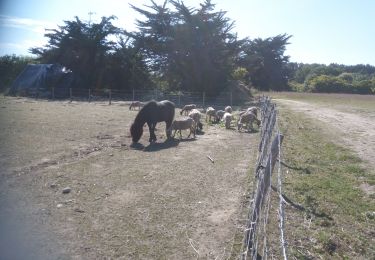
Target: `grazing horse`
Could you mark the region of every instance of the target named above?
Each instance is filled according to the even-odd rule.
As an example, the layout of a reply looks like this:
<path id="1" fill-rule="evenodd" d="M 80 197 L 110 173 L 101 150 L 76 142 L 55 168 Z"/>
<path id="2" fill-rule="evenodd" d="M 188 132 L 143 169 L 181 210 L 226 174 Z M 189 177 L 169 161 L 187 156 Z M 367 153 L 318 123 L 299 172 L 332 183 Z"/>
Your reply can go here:
<path id="1" fill-rule="evenodd" d="M 173 102 L 166 100 L 158 102 L 153 100 L 145 104 L 141 110 L 138 113 L 130 129 L 131 134 L 133 143 L 137 143 L 141 137 L 143 133 L 143 127 L 146 122 L 149 128 L 150 136 L 149 141 L 152 142 L 156 141 L 156 136 L 154 132 L 157 123 L 164 121 L 166 122 L 166 134 L 169 139 L 171 135 L 171 131 L 170 127 L 173 121 L 175 112 L 175 105 Z"/>
<path id="2" fill-rule="evenodd" d="M 138 101 L 135 101 L 131 102 L 131 103 L 129 107 L 129 109 L 130 111 L 133 107 L 134 111 L 137 106 L 139 111 L 144 104 L 143 103 L 143 102 Z"/>

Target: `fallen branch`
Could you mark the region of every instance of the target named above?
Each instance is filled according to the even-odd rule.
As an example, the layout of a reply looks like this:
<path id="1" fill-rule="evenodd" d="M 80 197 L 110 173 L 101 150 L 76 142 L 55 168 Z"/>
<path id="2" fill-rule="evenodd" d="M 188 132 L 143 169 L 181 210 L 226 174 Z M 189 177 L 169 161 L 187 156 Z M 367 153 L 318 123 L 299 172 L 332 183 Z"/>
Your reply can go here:
<path id="1" fill-rule="evenodd" d="M 213 164 L 214 162 L 214 161 L 208 154 L 207 157 Z"/>

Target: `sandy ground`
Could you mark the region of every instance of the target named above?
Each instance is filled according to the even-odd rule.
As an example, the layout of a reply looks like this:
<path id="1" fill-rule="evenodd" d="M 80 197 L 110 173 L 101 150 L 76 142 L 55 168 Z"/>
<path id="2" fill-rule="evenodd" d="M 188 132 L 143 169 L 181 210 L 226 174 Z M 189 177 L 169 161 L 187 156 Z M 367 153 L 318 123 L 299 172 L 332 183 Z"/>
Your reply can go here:
<path id="1" fill-rule="evenodd" d="M 104 103 L 53 102 L 11 98 L 3 98 L 0 102 L 0 259 L 197 259 L 224 259 L 231 254 L 234 237 L 240 225 L 242 205 L 250 184 L 248 178 L 254 164 L 259 135 L 227 130 L 219 125 L 205 126 L 204 132 L 195 139 L 186 140 L 187 132 L 183 133 L 185 138 L 180 141 L 165 142 L 164 124 L 157 124 L 158 143 L 149 146 L 147 127 L 138 147 L 132 148 L 130 144 L 129 128 L 137 112 L 128 110 L 126 103 L 115 103 L 110 106 Z M 67 186 L 72 190 L 66 194 L 62 192 Z"/>
<path id="2" fill-rule="evenodd" d="M 281 99 L 273 99 L 278 103 L 295 111 L 302 112 L 314 119 L 322 122 L 327 125 L 329 130 L 337 136 L 344 144 L 346 146 L 350 148 L 357 153 L 360 158 L 366 162 L 370 169 L 375 169 L 375 162 L 374 158 L 375 154 L 375 113 L 353 113 L 340 111 L 336 109 L 329 108 L 315 104 L 293 100 Z M 364 183 L 361 187 L 363 190 L 370 194 L 375 194 L 375 186 L 369 186 Z"/>

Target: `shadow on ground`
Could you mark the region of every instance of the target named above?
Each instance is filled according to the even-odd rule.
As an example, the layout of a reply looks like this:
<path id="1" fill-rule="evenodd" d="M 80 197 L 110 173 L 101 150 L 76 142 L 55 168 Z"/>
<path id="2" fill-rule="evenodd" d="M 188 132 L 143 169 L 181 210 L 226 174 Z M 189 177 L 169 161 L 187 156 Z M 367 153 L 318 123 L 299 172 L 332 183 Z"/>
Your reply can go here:
<path id="1" fill-rule="evenodd" d="M 178 145 L 181 140 L 180 140 L 174 139 L 170 139 L 161 143 L 155 142 L 149 144 L 148 146 L 144 146 L 143 144 L 137 143 L 133 143 L 129 146 L 132 148 L 136 150 L 141 150 L 145 152 L 153 152 L 178 146 Z M 182 140 L 183 141 L 189 141 L 187 140 Z"/>

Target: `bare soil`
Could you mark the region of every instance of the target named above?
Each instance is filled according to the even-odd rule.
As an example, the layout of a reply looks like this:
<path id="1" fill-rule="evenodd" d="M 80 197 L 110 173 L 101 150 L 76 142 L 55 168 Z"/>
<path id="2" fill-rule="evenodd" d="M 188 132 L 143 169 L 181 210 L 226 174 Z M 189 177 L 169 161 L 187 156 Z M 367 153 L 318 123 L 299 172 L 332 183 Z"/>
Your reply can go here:
<path id="1" fill-rule="evenodd" d="M 375 163 L 374 158 L 375 154 L 375 111 L 370 111 L 367 109 L 366 111 L 358 112 L 361 110 L 355 110 L 352 112 L 345 107 L 345 111 L 340 111 L 344 107 L 333 108 L 329 108 L 321 104 L 316 104 L 312 103 L 286 99 L 274 99 L 279 103 L 293 110 L 293 111 L 302 112 L 307 115 L 313 120 L 317 120 L 322 122 L 327 125 L 329 130 L 346 146 L 350 148 L 357 153 L 360 158 L 366 162 L 370 169 L 375 169 Z M 361 187 L 367 194 L 373 194 L 375 187 L 364 183 Z"/>
<path id="2" fill-rule="evenodd" d="M 205 125 L 203 134 L 198 135 L 196 139 L 186 139 L 186 131 L 183 139 L 165 142 L 165 124 L 159 123 L 157 128 L 158 143 L 149 145 L 147 127 L 138 146 L 132 147 L 129 129 L 137 111 L 129 111 L 127 104 L 120 102 L 109 105 L 105 103 L 87 103 L 58 101 L 54 102 L 7 97 L 0 100 L 0 246 L 0 259 L 196 259 L 223 259 L 231 256 L 234 237 L 239 228 L 242 204 L 250 186 L 249 174 L 253 168 L 259 134 L 241 133 L 216 125 Z M 68 193 L 61 192 L 68 187 L 72 190 Z"/>

